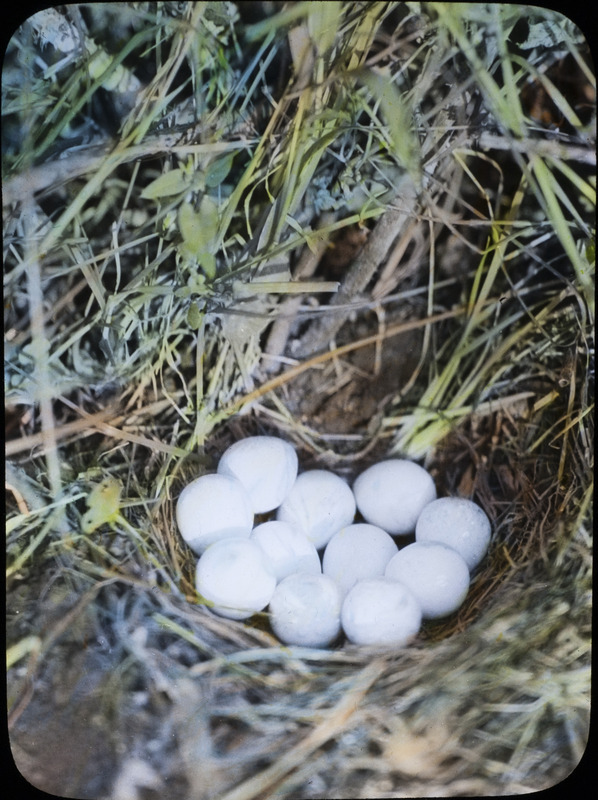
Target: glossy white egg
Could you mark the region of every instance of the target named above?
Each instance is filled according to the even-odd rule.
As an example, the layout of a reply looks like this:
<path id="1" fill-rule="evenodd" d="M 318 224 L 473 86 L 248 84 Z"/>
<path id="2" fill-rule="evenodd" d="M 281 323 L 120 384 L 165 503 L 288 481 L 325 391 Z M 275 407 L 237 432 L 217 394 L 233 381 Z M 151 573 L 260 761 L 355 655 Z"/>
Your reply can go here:
<path id="1" fill-rule="evenodd" d="M 336 532 L 353 522 L 356 509 L 355 499 L 349 485 L 339 476 L 326 470 L 312 470 L 299 474 L 291 490 L 277 512 L 277 519 L 288 523 L 305 534 L 317 549 L 324 548 Z"/>
<path id="2" fill-rule="evenodd" d="M 271 627 L 274 633 L 284 644 L 318 648 L 327 646 L 339 635 L 341 628 L 340 620 L 341 604 L 340 591 L 332 579 L 322 574 L 304 573 L 294 573 L 281 581 L 274 591 L 269 606 Z"/>
<path id="3" fill-rule="evenodd" d="M 248 538 L 239 538 L 231 537 L 216 542 L 207 548 L 199 560 L 196 570 L 196 590 L 209 602 L 209 606 L 213 611 L 221 616 L 237 620 L 245 619 L 264 609 L 270 601 L 276 585 L 276 579 L 266 567 L 262 550 L 256 543 Z"/>
<path id="4" fill-rule="evenodd" d="M 466 562 L 470 571 L 479 564 L 487 552 L 491 538 L 491 524 L 483 509 L 474 502 L 463 498 L 448 497 L 435 500 L 424 508 L 418 518 L 415 530 L 416 542 L 436 542 L 450 547 L 459 552 Z"/>
<path id="5" fill-rule="evenodd" d="M 323 554 L 322 571 L 333 579 L 339 587 L 343 597 L 358 580 L 382 576 L 390 559 L 399 551 L 391 536 L 379 527 L 365 523 L 356 523 L 343 528 L 333 536 L 327 545 Z"/>
<path id="6" fill-rule="evenodd" d="M 381 528 L 393 535 L 405 535 L 413 532 L 418 518 L 424 507 L 435 499 L 437 495 L 433 479 L 426 470 L 414 462 L 402 459 L 390 459 L 378 463 L 365 470 L 354 482 L 353 489 L 358 509 L 366 521 Z"/>
<path id="7" fill-rule="evenodd" d="M 465 561 L 456 551 L 441 544 L 416 542 L 401 549 L 390 561 L 385 571 L 386 577 L 399 582 L 410 590 L 418 602 L 424 619 L 435 619 L 449 615 L 459 608 L 467 595 L 470 582 L 469 570 Z"/>
<path id="8" fill-rule="evenodd" d="M 228 476 L 216 474 L 206 474 L 194 480 L 183 489 L 177 501 L 176 512 L 177 525 L 183 538 L 196 554 L 201 555 L 207 547 L 220 539 L 232 536 L 249 536 L 253 526 L 253 512 L 250 499 L 242 484 L 236 479 Z"/>
<path id="9" fill-rule="evenodd" d="M 298 459 L 294 446 L 282 439 L 271 436 L 254 436 L 237 441 L 223 453 L 217 468 L 218 473 L 235 477 L 243 484 L 250 498 L 254 514 L 264 513 L 278 508 L 288 494 L 296 479 L 298 470 Z"/>

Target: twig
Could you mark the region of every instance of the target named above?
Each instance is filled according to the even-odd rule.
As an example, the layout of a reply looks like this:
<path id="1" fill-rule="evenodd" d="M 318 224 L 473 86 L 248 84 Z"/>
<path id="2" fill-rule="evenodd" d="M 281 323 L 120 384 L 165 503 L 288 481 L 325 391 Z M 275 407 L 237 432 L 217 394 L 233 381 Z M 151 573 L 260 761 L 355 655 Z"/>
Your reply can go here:
<path id="1" fill-rule="evenodd" d="M 596 151 L 593 143 L 589 141 L 587 146 L 576 144 L 571 145 L 557 140 L 537 139 L 528 138 L 520 139 L 498 135 L 485 131 L 480 134 L 475 143 L 478 150 L 507 150 L 529 155 L 532 153 L 540 157 L 550 157 L 556 159 L 594 165 L 596 164 Z"/>
<path id="2" fill-rule="evenodd" d="M 76 151 L 66 152 L 56 158 L 45 162 L 7 179 L 3 184 L 2 199 L 4 207 L 24 201 L 29 194 L 34 195 L 49 189 L 53 191 L 62 185 L 81 176 L 94 172 L 101 166 L 117 144 L 112 140 L 105 140 Z M 150 136 L 140 144 L 128 147 L 120 155 L 119 164 L 167 153 L 196 154 L 215 154 L 248 147 L 252 142 L 244 139 L 203 144 L 180 142 L 183 137 L 180 131 L 174 132 L 168 131 L 154 136 Z M 201 134 L 201 129 L 190 126 L 184 137 L 189 137 L 191 131 Z"/>
<path id="3" fill-rule="evenodd" d="M 331 301 L 330 306 L 340 306 L 349 302 L 363 292 L 379 267 L 384 261 L 393 243 L 416 213 L 418 202 L 413 190 L 403 190 L 379 219 L 359 255 L 353 263 L 347 274 L 339 291 Z M 343 325 L 347 314 L 339 309 L 338 313 L 328 315 L 310 328 L 294 349 L 293 355 L 300 358 L 320 350 L 327 345 Z"/>
<path id="4" fill-rule="evenodd" d="M 45 331 L 41 271 L 35 234 L 35 214 L 33 199 L 28 196 L 22 213 L 26 238 L 26 251 L 29 268 L 27 272 L 31 336 L 35 365 L 35 400 L 39 402 L 41 426 L 41 438 L 44 445 L 50 490 L 56 499 L 60 496 L 62 486 L 60 461 L 56 453 L 56 428 L 52 404 L 51 379 L 48 367 L 48 358 L 49 344 Z"/>
<path id="5" fill-rule="evenodd" d="M 59 440 L 75 434 L 87 436 L 100 432 L 110 437 L 141 445 L 149 449 L 180 456 L 186 455 L 186 451 L 160 441 L 135 434 L 116 427 L 131 415 L 121 415 L 114 417 L 108 422 L 113 412 L 109 409 L 93 414 L 88 414 L 79 408 L 75 408 L 84 418 L 54 428 L 54 439 L 52 446 L 56 449 Z M 46 440 L 43 431 L 31 435 L 8 441 L 5 447 L 5 455 L 9 457 L 45 444 Z M 164 400 L 154 404 L 153 413 L 157 413 L 170 405 L 168 401 Z M 43 452 L 48 452 L 46 447 Z"/>

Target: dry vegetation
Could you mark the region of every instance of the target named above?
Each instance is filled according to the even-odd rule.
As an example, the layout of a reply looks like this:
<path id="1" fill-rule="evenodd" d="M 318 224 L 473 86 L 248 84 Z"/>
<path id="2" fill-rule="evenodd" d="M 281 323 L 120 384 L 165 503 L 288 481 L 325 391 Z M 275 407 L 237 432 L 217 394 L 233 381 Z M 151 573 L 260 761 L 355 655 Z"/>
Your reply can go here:
<path id="1" fill-rule="evenodd" d="M 471 796 L 525 793 L 557 784 L 579 763 L 587 741 L 589 720 L 594 377 L 595 82 L 587 45 L 575 25 L 551 12 L 496 4 L 184 2 L 70 6 L 32 19 L 14 33 L 3 72 L 3 153 L 7 527 L 7 642 L 9 725 L 14 760 L 30 783 L 59 795 L 117 800 Z M 295 443 L 303 466 L 323 465 L 351 478 L 382 454 L 415 458 L 432 470 L 441 494 L 461 494 L 480 503 L 494 522 L 492 547 L 459 614 L 426 627 L 411 646 L 385 653 L 339 643 L 330 651 L 280 647 L 262 614 L 246 624 L 220 619 L 199 604 L 193 586 L 194 559 L 177 535 L 172 508 L 185 481 L 213 468 L 221 451 L 239 436 L 273 432 Z"/>

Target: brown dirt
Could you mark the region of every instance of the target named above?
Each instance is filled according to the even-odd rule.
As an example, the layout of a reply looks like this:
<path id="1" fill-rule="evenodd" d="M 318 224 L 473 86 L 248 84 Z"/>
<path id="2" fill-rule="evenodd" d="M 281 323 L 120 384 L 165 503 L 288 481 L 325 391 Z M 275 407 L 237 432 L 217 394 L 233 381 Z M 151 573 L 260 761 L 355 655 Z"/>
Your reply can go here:
<path id="1" fill-rule="evenodd" d="M 380 347 L 369 345 L 358 349 L 338 359 L 332 359 L 321 368 L 308 371 L 297 377 L 288 388 L 287 402 L 299 419 L 321 433 L 334 434 L 364 434 L 373 430 L 385 406 L 402 390 L 418 363 L 422 337 L 420 331 L 411 331 L 385 340 L 381 331 Z M 363 322 L 349 323 L 345 326 L 343 339 L 339 339 L 339 346 L 345 337 L 350 336 L 350 342 L 376 334 L 375 319 Z"/>

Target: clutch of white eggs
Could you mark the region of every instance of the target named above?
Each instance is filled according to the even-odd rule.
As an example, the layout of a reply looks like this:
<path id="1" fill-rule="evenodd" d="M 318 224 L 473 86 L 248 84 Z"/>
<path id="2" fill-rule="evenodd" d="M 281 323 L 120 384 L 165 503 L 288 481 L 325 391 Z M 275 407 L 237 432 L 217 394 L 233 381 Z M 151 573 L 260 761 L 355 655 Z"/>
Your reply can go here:
<path id="1" fill-rule="evenodd" d="M 365 469 L 351 486 L 332 471 L 316 469 L 300 473 L 296 451 L 290 443 L 273 436 L 253 436 L 236 442 L 223 453 L 215 473 L 203 475 L 184 487 L 175 511 L 180 534 L 199 558 L 196 571 L 196 589 L 215 614 L 240 621 L 267 609 L 272 630 L 283 644 L 327 648 L 343 634 L 356 645 L 405 645 L 419 632 L 422 620 L 443 618 L 457 610 L 468 593 L 471 573 L 485 556 L 491 539 L 491 524 L 483 510 L 471 500 L 453 497 L 438 498 L 432 477 L 422 466 L 404 459 L 390 458 Z M 394 538 L 415 533 L 415 542 L 399 548 Z M 355 522 L 358 511 L 364 521 Z"/>

